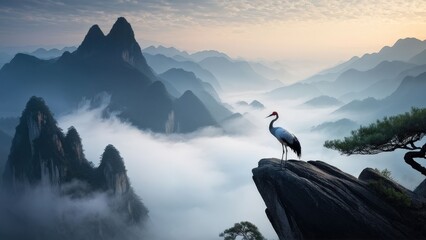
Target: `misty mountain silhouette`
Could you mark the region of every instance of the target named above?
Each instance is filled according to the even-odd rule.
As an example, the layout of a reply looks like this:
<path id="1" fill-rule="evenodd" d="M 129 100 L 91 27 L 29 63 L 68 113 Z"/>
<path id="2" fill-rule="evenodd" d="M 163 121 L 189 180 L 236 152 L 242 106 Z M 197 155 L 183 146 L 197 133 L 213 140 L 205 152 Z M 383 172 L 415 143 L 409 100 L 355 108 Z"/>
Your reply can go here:
<path id="1" fill-rule="evenodd" d="M 316 86 L 312 84 L 302 83 L 296 83 L 291 85 L 275 89 L 265 94 L 266 96 L 270 98 L 283 99 L 298 98 L 303 97 L 315 97 L 323 95 L 323 94 Z"/>
<path id="2" fill-rule="evenodd" d="M 190 56 L 186 51 L 181 51 L 173 47 L 166 47 L 159 45 L 158 47 L 152 46 L 142 49 L 143 54 L 147 53 L 151 55 L 155 55 L 159 54 L 163 55 L 167 57 L 174 58 L 178 56 L 180 56 L 181 59 L 184 59 L 189 60 Z"/>
<path id="3" fill-rule="evenodd" d="M 255 109 L 260 109 L 258 110 L 263 109 L 266 107 L 262 104 L 262 103 L 257 100 L 253 100 L 249 105 L 251 107 Z"/>
<path id="4" fill-rule="evenodd" d="M 283 85 L 280 81 L 272 80 L 267 79 L 254 71 L 248 62 L 242 61 L 234 61 L 229 59 L 225 57 L 208 57 L 199 62 L 202 67 L 208 70 L 216 76 L 220 82 L 220 84 L 224 90 L 229 91 L 259 90 L 260 89 L 271 89 Z"/>
<path id="5" fill-rule="evenodd" d="M 362 116 L 364 121 L 369 122 L 373 121 L 384 116 L 389 116 L 398 114 L 409 111 L 413 107 L 425 108 L 426 104 L 426 98 L 423 96 L 426 88 L 426 72 L 425 72 L 415 77 L 409 76 L 405 78 L 397 89 L 390 95 L 382 100 L 378 100 L 373 98 L 369 98 L 361 100 L 355 100 L 343 106 L 335 111 L 338 113 L 355 113 Z"/>
<path id="6" fill-rule="evenodd" d="M 207 123 L 209 125 L 217 125 L 217 123 L 214 119 L 210 113 L 205 107 L 201 101 L 194 95 L 194 93 L 188 90 L 178 99 L 174 102 L 175 116 L 175 122 L 174 124 L 177 128 L 177 132 L 188 132 L 203 126 Z M 192 107 L 187 107 L 190 105 Z"/>
<path id="7" fill-rule="evenodd" d="M 285 83 L 295 79 L 295 76 L 291 74 L 288 70 L 281 66 L 271 67 L 264 64 L 263 63 L 255 62 L 250 61 L 249 63 L 253 70 L 263 76 L 269 79 L 274 80 L 280 80 Z"/>
<path id="8" fill-rule="evenodd" d="M 311 128 L 311 131 L 320 131 L 331 135 L 335 137 L 346 136 L 353 130 L 357 129 L 360 125 L 350 119 L 344 118 L 336 121 L 330 122 L 325 122 Z"/>
<path id="9" fill-rule="evenodd" d="M 414 56 L 410 59 L 407 61 L 414 64 L 422 65 L 425 65 L 426 63 L 426 50 L 423 51 Z"/>
<path id="10" fill-rule="evenodd" d="M 40 59 L 50 59 L 59 57 L 65 52 L 73 52 L 78 48 L 74 47 L 65 47 L 61 49 L 53 48 L 48 50 L 44 48 L 39 48 L 28 54 L 34 56 Z"/>
<path id="11" fill-rule="evenodd" d="M 151 55 L 158 55 L 158 54 L 166 56 L 174 59 L 178 61 L 188 61 L 199 62 L 206 58 L 211 57 L 224 57 L 228 59 L 230 59 L 231 58 L 224 53 L 214 50 L 206 50 L 197 52 L 190 54 L 189 55 L 186 51 L 182 51 L 173 47 L 165 47 L 160 45 L 157 47 L 151 46 L 141 50 L 143 53 L 147 53 Z"/>
<path id="12" fill-rule="evenodd" d="M 164 132 L 168 114 L 172 112 L 174 98 L 167 91 L 159 80 L 148 65 L 135 38 L 134 33 L 129 23 L 124 18 L 119 17 L 108 34 L 104 35 L 99 26 L 95 25 L 91 27 L 80 46 L 73 53 L 65 52 L 59 59 L 49 60 L 41 60 L 35 57 L 23 54 L 17 54 L 12 61 L 4 66 L 0 71 L 0 108 L 4 116 L 16 116 L 25 104 L 25 100 L 34 95 L 42 96 L 51 103 L 52 110 L 56 113 L 62 113 L 67 112 L 76 107 L 83 98 L 91 99 L 101 93 L 105 92 L 111 95 L 110 110 L 117 110 L 121 113 L 120 117 L 127 119 L 138 127 L 145 129 L 150 129 L 157 132 Z M 207 126 L 211 123 L 200 123 L 197 127 Z M 193 103 L 187 101 L 187 108 L 191 107 Z M 176 121 L 183 122 L 183 118 Z M 196 127 L 187 129 L 196 130 Z M 149 92 L 154 89 L 154 93 Z M 194 104 L 198 105 L 198 100 Z"/>
<path id="13" fill-rule="evenodd" d="M 214 50 L 203 50 L 205 51 L 201 51 L 191 54 L 190 57 L 193 61 L 198 62 L 202 61 L 207 58 L 213 57 L 224 58 L 230 60 L 232 59 L 227 55 L 224 53 Z"/>
<path id="14" fill-rule="evenodd" d="M 399 86 L 403 80 L 405 78 L 409 76 L 415 77 L 422 73 L 426 72 L 426 65 L 421 65 L 419 66 L 415 66 L 401 72 L 395 77 L 381 80 L 378 81 L 361 91 L 357 92 L 351 92 L 340 97 L 340 99 L 346 101 L 356 99 L 362 99 L 373 96 L 378 99 L 382 99 L 388 96 L 394 92 Z"/>
<path id="15" fill-rule="evenodd" d="M 232 115 L 232 112 L 222 105 L 219 96 L 213 87 L 208 83 L 204 82 L 200 79 L 196 77 L 194 73 L 190 72 L 180 69 L 173 68 L 158 76 L 163 79 L 166 87 L 170 85 L 171 86 L 178 91 L 182 93 L 188 90 L 192 91 L 201 101 L 206 107 L 213 117 L 218 122 Z M 168 91 L 171 92 L 172 88 Z"/>
<path id="16" fill-rule="evenodd" d="M 206 69 L 202 68 L 199 64 L 189 60 L 181 61 L 176 60 L 176 59 L 159 54 L 155 55 L 152 55 L 148 53 L 144 54 L 148 63 L 153 69 L 157 73 L 163 73 L 173 68 L 184 69 L 185 71 L 192 72 L 198 77 L 204 81 L 212 85 L 216 90 L 220 91 L 221 87 L 218 81 L 214 75 Z"/>
<path id="17" fill-rule="evenodd" d="M 211 84 L 203 81 L 199 78 L 192 72 L 187 71 L 183 69 L 173 68 L 159 75 L 159 77 L 169 83 L 177 90 L 183 94 L 186 90 L 190 90 L 195 93 L 199 92 L 204 91 L 208 92 L 211 96 L 217 100 L 220 100 L 218 94 Z"/>
<path id="18" fill-rule="evenodd" d="M 353 69 L 347 70 L 339 75 L 335 81 L 331 82 L 318 82 L 313 84 L 323 92 L 328 95 L 335 97 L 340 97 L 344 95 L 349 93 L 361 91 L 366 89 L 370 86 L 382 80 L 387 80 L 395 78 L 399 74 L 404 71 L 411 68 L 415 67 L 416 65 L 400 61 L 383 61 L 376 66 L 366 71 L 361 71 Z"/>
<path id="19" fill-rule="evenodd" d="M 406 62 L 424 50 L 426 50 L 426 41 L 422 41 L 415 38 L 406 38 L 397 40 L 393 46 L 386 46 L 382 48 L 379 52 L 375 53 L 369 53 L 365 54 L 361 57 L 354 57 L 347 61 L 337 65 L 337 66 L 324 70 L 317 74 L 305 80 L 305 82 L 334 81 L 339 75 L 339 74 L 349 69 L 355 69 L 361 71 L 365 71 L 370 69 L 384 61 L 402 61 Z"/>
<path id="20" fill-rule="evenodd" d="M 321 96 L 313 98 L 309 100 L 302 104 L 304 105 L 312 107 L 326 107 L 342 105 L 343 103 L 337 99 L 336 98 L 324 95 L 321 95 Z"/>
<path id="21" fill-rule="evenodd" d="M 413 38 L 399 39 L 392 47 L 384 47 L 379 52 L 371 54 L 366 54 L 361 57 L 353 57 L 348 61 L 329 69 L 324 70 L 313 76 L 295 84 L 271 91 L 270 96 L 283 98 L 284 95 L 293 98 L 299 98 L 316 97 L 320 95 L 311 89 L 314 87 L 324 94 L 336 98 L 341 101 L 348 102 L 348 106 L 344 106 L 336 112 L 356 109 L 361 110 L 362 106 L 366 106 L 366 111 L 371 111 L 378 105 L 374 101 L 388 97 L 397 89 L 405 78 L 410 76 L 414 77 L 426 71 L 426 64 L 422 63 L 423 55 L 426 50 L 426 41 L 422 41 Z M 367 106 L 370 102 L 373 106 Z"/>

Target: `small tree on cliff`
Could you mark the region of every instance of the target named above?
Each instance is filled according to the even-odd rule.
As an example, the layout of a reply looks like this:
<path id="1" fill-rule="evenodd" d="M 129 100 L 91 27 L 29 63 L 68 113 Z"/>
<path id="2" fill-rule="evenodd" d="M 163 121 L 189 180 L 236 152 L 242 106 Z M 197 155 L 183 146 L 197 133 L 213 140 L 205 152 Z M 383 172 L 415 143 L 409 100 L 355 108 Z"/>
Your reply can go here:
<path id="1" fill-rule="evenodd" d="M 366 127 L 361 126 L 358 130 L 352 131 L 351 136 L 346 137 L 342 140 L 330 140 L 325 142 L 324 146 L 331 149 L 337 150 L 342 154 L 350 155 L 355 154 L 375 154 L 383 152 L 389 152 L 398 149 L 413 150 L 406 153 L 404 157 L 405 161 L 415 169 L 425 175 L 426 175 L 426 168 L 417 163 L 413 158 L 425 158 L 426 150 L 426 143 L 421 147 L 416 146 L 415 143 L 423 138 L 426 133 L 426 108 L 420 109 L 416 108 L 412 108 L 411 112 L 406 113 L 394 116 L 388 118 L 386 117 L 373 123 Z"/>
<path id="2" fill-rule="evenodd" d="M 245 221 L 246 222 L 235 223 L 233 227 L 226 229 L 222 234 L 221 232 L 219 236 L 224 238 L 224 240 L 235 240 L 238 236 L 242 237 L 242 240 L 266 240 L 255 225 L 249 222 Z"/>

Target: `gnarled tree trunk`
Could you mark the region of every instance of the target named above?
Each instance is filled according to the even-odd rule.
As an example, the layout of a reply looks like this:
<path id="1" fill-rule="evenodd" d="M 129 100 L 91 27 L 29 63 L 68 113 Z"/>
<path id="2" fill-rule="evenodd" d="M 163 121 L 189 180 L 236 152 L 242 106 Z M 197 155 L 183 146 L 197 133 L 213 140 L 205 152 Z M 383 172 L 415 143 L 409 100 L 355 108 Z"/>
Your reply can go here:
<path id="1" fill-rule="evenodd" d="M 426 150 L 426 144 L 424 144 L 421 149 L 420 151 L 412 151 L 408 152 L 404 155 L 404 159 L 406 163 L 410 165 L 411 167 L 420 172 L 424 175 L 426 176 L 426 168 L 421 165 L 415 161 L 414 160 L 413 158 L 425 158 Z"/>

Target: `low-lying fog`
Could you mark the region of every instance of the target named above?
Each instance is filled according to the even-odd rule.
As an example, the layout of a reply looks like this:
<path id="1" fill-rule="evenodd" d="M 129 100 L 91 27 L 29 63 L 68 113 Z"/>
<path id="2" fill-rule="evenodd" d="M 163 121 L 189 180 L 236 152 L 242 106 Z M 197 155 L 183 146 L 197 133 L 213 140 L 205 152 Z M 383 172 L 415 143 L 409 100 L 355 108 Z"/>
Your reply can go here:
<path id="1" fill-rule="evenodd" d="M 149 210 L 151 231 L 155 239 L 219 239 L 218 234 L 235 223 L 242 221 L 249 221 L 257 225 L 267 239 L 278 239 L 264 212 L 265 206 L 252 179 L 251 169 L 255 168 L 260 158 L 281 157 L 281 146 L 268 130 L 269 119 L 264 118 L 273 111 L 280 113 L 280 118 L 275 125 L 283 127 L 298 136 L 302 146 L 302 160 L 322 160 L 356 176 L 366 167 L 390 170 L 397 181 L 408 188 L 413 188 L 419 184 L 423 177 L 404 162 L 403 157 L 404 152 L 388 153 L 369 156 L 342 156 L 337 152 L 323 148 L 324 140 L 335 138 L 324 133 L 311 132 L 310 128 L 326 121 L 336 120 L 328 114 L 336 109 L 319 109 L 300 107 L 301 101 L 271 101 L 252 94 L 226 96 L 225 101 L 235 107 L 233 111 L 242 113 L 252 123 L 251 127 L 235 123 L 237 134 L 228 134 L 219 129 L 211 128 L 202 129 L 194 133 L 183 135 L 177 134 L 167 135 L 141 131 L 127 123 L 122 122 L 113 116 L 109 119 L 101 119 L 102 108 L 90 109 L 85 106 L 67 116 L 61 117 L 58 122 L 63 129 L 74 125 L 81 136 L 87 159 L 97 164 L 106 145 L 113 144 L 120 152 L 125 162 L 129 177 L 135 190 Z M 252 101 L 259 100 L 267 107 L 263 110 L 256 110 L 232 104 L 240 100 Z M 287 156 L 293 160 L 296 156 L 292 151 Z"/>

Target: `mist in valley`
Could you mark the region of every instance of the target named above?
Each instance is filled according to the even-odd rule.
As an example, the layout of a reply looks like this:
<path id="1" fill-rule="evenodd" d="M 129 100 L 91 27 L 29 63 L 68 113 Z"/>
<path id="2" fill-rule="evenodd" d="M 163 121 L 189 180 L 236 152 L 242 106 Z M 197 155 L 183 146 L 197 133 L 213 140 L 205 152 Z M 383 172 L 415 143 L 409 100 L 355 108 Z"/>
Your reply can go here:
<path id="1" fill-rule="evenodd" d="M 338 152 L 324 148 L 324 140 L 340 138 L 349 134 L 333 135 L 325 131 L 312 131 L 312 127 L 328 121 L 334 121 L 340 117 L 331 114 L 337 107 L 319 108 L 310 108 L 302 105 L 306 99 L 276 101 L 260 94 L 252 93 L 229 94 L 223 97 L 223 101 L 231 105 L 234 111 L 243 113 L 244 121 L 238 120 L 223 128 L 209 127 L 187 134 L 161 134 L 139 130 L 128 122 L 118 119 L 114 113 L 107 119 L 102 117 L 107 102 L 95 109 L 90 108 L 89 104 L 83 104 L 78 110 L 59 118 L 60 127 L 74 126 L 81 134 L 84 146 L 91 146 L 84 149 L 88 159 L 97 160 L 105 145 L 112 144 L 119 149 L 125 163 L 133 187 L 149 210 L 149 226 L 147 231 L 156 239 L 217 239 L 219 233 L 239 221 L 249 221 L 257 225 L 262 233 L 269 239 L 276 239 L 277 237 L 264 212 L 265 206 L 252 180 L 251 170 L 257 166 L 257 162 L 263 158 L 281 158 L 281 147 L 277 140 L 269 133 L 268 126 L 271 119 L 265 117 L 275 110 L 281 115 L 275 125 L 286 128 L 297 136 L 302 146 L 302 161 L 317 160 L 326 162 L 356 177 L 365 167 L 390 170 L 397 182 L 411 189 L 417 186 L 423 179 L 422 175 L 413 171 L 403 160 L 404 151 L 367 156 L 358 155 L 350 156 L 342 156 Z M 256 99 L 263 103 L 266 108 L 261 110 L 235 104 L 241 100 L 249 102 Z M 289 149 L 288 159 L 296 159 L 296 155 Z M 228 132 L 223 129 L 233 130 Z"/>

